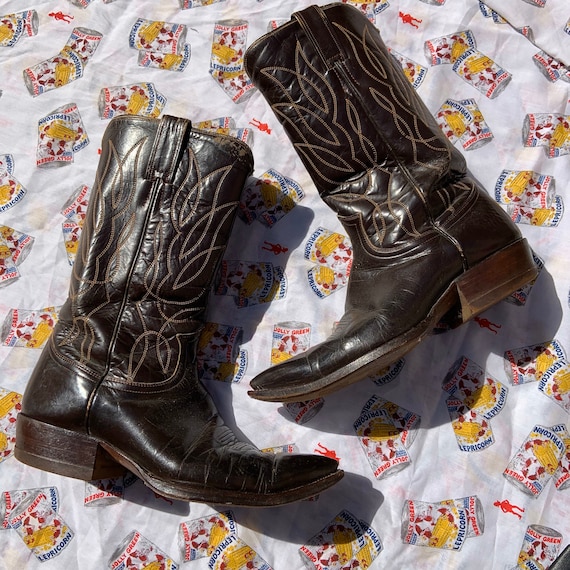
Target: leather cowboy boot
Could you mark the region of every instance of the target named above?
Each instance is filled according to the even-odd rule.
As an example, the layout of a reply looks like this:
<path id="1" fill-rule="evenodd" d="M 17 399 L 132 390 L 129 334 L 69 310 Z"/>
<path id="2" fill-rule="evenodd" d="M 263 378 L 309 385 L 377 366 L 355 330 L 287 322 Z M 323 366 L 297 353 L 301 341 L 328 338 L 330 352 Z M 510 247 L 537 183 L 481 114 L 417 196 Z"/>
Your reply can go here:
<path id="1" fill-rule="evenodd" d="M 188 120 L 165 116 L 162 120 L 122 116 L 111 121 L 102 141 L 102 152 L 73 271 L 68 298 L 60 312 L 58 322 L 27 385 L 17 423 L 15 457 L 29 465 L 66 476 L 89 480 L 118 476 L 129 469 L 160 495 L 180 500 L 257 506 L 276 505 L 309 497 L 332 485 L 343 476 L 336 461 L 320 456 L 263 453 L 248 442 L 240 441 L 221 419 L 214 404 L 197 377 L 196 348 L 213 279 L 228 242 L 245 179 L 252 172 L 253 160 L 249 147 L 234 138 L 193 130 Z"/>
<path id="2" fill-rule="evenodd" d="M 399 359 L 427 337 L 446 313 L 460 309 L 460 322 L 465 322 L 535 278 L 537 273 L 528 245 L 504 211 L 469 174 L 462 154 L 453 148 L 385 46 L 377 29 L 357 8 L 338 2 L 321 8 L 313 6 L 294 14 L 291 20 L 253 43 L 244 56 L 247 72 L 280 121 L 325 203 L 336 213 L 353 245 L 353 262 L 348 285 L 345 312 L 333 334 L 326 341 L 297 356 L 262 372 L 251 383 L 251 396 L 260 400 L 290 402 L 322 396 L 366 377 Z"/>

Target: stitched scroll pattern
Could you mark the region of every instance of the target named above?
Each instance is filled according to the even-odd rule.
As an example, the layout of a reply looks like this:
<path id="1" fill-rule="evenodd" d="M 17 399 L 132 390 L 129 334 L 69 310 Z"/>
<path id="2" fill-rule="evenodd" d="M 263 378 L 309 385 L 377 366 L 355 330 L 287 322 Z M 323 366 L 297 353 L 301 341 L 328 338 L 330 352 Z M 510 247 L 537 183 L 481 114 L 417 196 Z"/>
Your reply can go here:
<path id="1" fill-rule="evenodd" d="M 263 66 L 259 78 L 271 92 L 272 108 L 292 140 L 298 154 L 307 168 L 321 195 L 341 219 L 359 216 L 371 248 L 376 249 L 393 246 L 396 242 L 425 233 L 428 217 L 426 209 L 427 192 L 434 183 L 446 176 L 451 164 L 451 149 L 423 105 L 417 103 L 415 91 L 392 62 L 392 57 L 367 26 L 359 34 L 335 23 L 336 36 L 341 44 L 345 61 L 332 64 L 328 69 L 307 41 L 297 41 L 290 67 L 285 61 L 276 66 Z M 454 158 L 459 168 L 463 168 L 463 162 Z"/>
<path id="2" fill-rule="evenodd" d="M 238 202 L 232 176 L 234 164 L 226 164 L 214 170 L 188 149 L 180 167 L 180 183 L 170 186 L 159 180 L 147 181 L 142 179 L 146 162 L 145 141 L 140 140 L 121 156 L 112 147 L 106 169 L 95 188 L 90 215 L 92 231 L 81 240 L 81 262 L 74 266 L 75 275 L 70 293 L 73 317 L 63 338 L 58 335 L 59 350 L 74 354 L 75 359 L 88 368 L 95 362 L 104 362 L 110 345 L 114 350 L 109 365 L 116 380 L 132 383 L 161 383 L 155 372 L 160 369 L 165 383 L 179 371 L 182 337 L 199 333 L 198 321 L 204 312 L 214 270 L 223 253 Z M 101 333 L 106 329 L 100 324 L 110 321 L 118 323 L 112 335 Z M 148 191 L 141 191 L 141 185 L 147 185 Z M 106 177 L 107 172 L 113 172 L 111 179 Z"/>
<path id="3" fill-rule="evenodd" d="M 125 279 L 124 270 L 128 265 L 129 253 L 127 245 L 135 230 L 135 218 L 137 209 L 133 207 L 138 180 L 142 175 L 142 157 L 147 141 L 143 138 L 134 143 L 122 156 L 109 142 L 106 163 L 93 189 L 78 253 L 73 267 L 68 300 L 62 309 L 60 322 L 62 330 L 60 334 L 54 334 L 54 341 L 60 350 L 86 367 L 91 361 L 106 362 L 105 356 L 110 338 L 101 339 L 96 322 L 106 315 L 114 320 L 121 302 L 119 279 Z"/>
<path id="4" fill-rule="evenodd" d="M 215 267 L 223 254 L 234 215 L 238 204 L 237 200 L 229 201 L 224 193 L 231 184 L 232 165 L 225 166 L 210 172 L 196 158 L 193 152 L 188 150 L 190 165 L 187 172 L 192 174 L 174 192 L 166 220 L 161 220 L 154 234 L 153 255 L 143 279 L 144 293 L 141 299 L 134 304 L 144 331 L 137 337 L 129 354 L 128 377 L 136 379 L 145 365 L 152 367 L 157 363 L 166 379 L 177 372 L 180 349 L 177 334 L 195 335 L 199 332 L 198 323 L 203 315 Z M 149 320 L 149 305 L 155 311 Z"/>
<path id="5" fill-rule="evenodd" d="M 355 235 L 350 240 L 366 238 L 369 250 L 377 252 L 398 246 L 405 247 L 407 240 L 417 239 L 425 230 L 427 220 L 422 201 L 412 201 L 398 195 L 398 179 L 394 180 L 390 170 L 378 167 L 369 170 L 356 182 L 340 187 L 338 191 L 325 198 L 326 203 L 334 209 L 348 231 L 352 225 L 355 229 Z M 359 220 L 356 225 L 351 220 Z"/>

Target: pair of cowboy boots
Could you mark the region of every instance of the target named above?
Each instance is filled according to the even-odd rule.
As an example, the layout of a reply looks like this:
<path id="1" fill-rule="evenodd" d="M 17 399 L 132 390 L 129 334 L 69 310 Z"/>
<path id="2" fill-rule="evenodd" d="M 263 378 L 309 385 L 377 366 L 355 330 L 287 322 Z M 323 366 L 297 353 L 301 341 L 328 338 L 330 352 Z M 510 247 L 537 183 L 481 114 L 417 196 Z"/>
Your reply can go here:
<path id="1" fill-rule="evenodd" d="M 321 492 L 342 478 L 337 462 L 323 456 L 266 454 L 238 438 L 224 423 L 196 374 L 196 350 L 211 285 L 231 232 L 242 188 L 254 165 L 250 149 L 236 139 L 193 130 L 188 120 L 166 116 L 160 120 L 122 116 L 111 121 L 104 136 L 100 161 L 66 303 L 26 389 L 17 423 L 16 458 L 30 465 L 67 476 L 89 480 L 118 476 L 128 468 L 159 494 L 182 500 L 267 507 L 302 499 Z M 253 398 L 283 402 L 307 400 L 346 386 L 391 363 L 416 346 L 443 318 L 466 321 L 535 278 L 537 272 L 528 246 L 512 222 L 467 173 L 462 155 L 453 149 L 385 47 L 375 27 L 358 10 L 342 3 L 313 7 L 294 14 L 291 21 L 258 40 L 246 53 L 246 70 L 283 125 L 323 200 L 335 211 L 352 242 L 354 254 L 344 314 L 331 338 L 304 353 L 262 373 L 251 382 Z"/>

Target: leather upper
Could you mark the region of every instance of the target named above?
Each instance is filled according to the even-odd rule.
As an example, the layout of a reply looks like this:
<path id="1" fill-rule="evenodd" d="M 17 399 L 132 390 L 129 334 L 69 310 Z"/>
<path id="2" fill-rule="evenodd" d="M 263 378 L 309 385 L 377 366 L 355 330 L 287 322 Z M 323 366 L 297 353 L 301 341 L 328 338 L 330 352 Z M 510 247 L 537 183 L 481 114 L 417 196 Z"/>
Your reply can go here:
<path id="1" fill-rule="evenodd" d="M 120 117 L 110 122 L 102 143 L 102 153 L 71 280 L 69 295 L 53 332 L 28 383 L 22 405 L 23 415 L 53 426 L 88 435 L 159 492 L 175 497 L 254 504 L 274 504 L 267 496 L 283 494 L 275 503 L 305 498 L 313 488 L 324 489 L 342 476 L 336 461 L 320 456 L 287 456 L 261 452 L 250 443 L 239 440 L 224 423 L 210 397 L 197 377 L 196 346 L 203 326 L 208 294 L 231 233 L 243 185 L 254 167 L 250 149 L 235 138 L 195 131 L 187 120 L 167 116 L 160 121 L 137 117 Z"/>
<path id="2" fill-rule="evenodd" d="M 343 382 L 359 369 L 360 377 L 378 370 L 368 369 L 374 361 L 390 362 L 412 348 L 452 307 L 448 305 L 454 281 L 497 252 L 522 239 L 519 231 L 504 211 L 468 173 L 463 156 L 450 143 L 382 41 L 377 28 L 356 8 L 341 2 L 321 7 L 313 6 L 294 14 L 291 20 L 257 40 L 245 54 L 245 68 L 283 126 L 323 200 L 336 213 L 353 246 L 353 260 L 347 289 L 345 312 L 334 334 L 321 344 L 261 373 L 250 382 L 253 389 L 274 401 L 308 393 L 314 396 L 328 387 Z"/>

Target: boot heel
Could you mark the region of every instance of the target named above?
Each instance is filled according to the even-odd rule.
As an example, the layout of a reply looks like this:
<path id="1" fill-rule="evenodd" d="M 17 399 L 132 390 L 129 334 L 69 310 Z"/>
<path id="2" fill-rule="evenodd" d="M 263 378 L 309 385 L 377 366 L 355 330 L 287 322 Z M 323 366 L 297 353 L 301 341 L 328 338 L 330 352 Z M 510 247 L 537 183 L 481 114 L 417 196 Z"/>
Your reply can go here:
<path id="1" fill-rule="evenodd" d="M 461 307 L 461 321 L 465 322 L 507 297 L 513 292 L 536 279 L 538 271 L 525 238 L 522 239 L 494 254 L 466 272 L 456 280 L 455 284 Z"/>
<path id="2" fill-rule="evenodd" d="M 21 413 L 17 416 L 15 456 L 21 462 L 36 468 L 65 476 L 88 481 L 116 477 L 124 474 L 126 469 L 118 463 L 99 445 L 98 441 L 87 435 L 75 432 L 36 420 Z"/>

